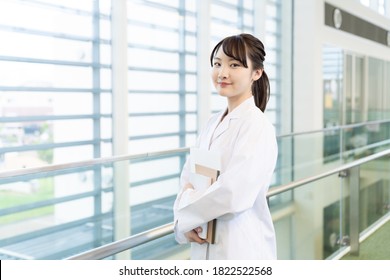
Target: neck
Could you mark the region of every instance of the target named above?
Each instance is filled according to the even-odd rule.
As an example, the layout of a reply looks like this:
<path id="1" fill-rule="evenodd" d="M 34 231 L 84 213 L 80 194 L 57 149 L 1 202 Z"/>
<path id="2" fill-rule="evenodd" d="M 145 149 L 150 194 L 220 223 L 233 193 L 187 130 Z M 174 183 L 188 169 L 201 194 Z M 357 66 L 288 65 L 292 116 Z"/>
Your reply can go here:
<path id="1" fill-rule="evenodd" d="M 245 95 L 239 96 L 229 97 L 228 100 L 228 113 L 232 112 L 232 111 L 242 103 L 251 97 L 252 97 L 252 93 L 250 91 L 250 93 Z"/>

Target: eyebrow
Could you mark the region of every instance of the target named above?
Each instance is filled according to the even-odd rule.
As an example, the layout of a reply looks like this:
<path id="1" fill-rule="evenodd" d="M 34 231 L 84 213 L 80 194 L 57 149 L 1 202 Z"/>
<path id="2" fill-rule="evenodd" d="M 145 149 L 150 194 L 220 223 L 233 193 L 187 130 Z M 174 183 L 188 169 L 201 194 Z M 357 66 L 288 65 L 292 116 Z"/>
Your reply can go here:
<path id="1" fill-rule="evenodd" d="M 241 62 L 239 60 L 231 57 L 229 57 L 229 61 L 234 61 Z M 222 59 L 218 57 L 215 57 L 212 59 L 221 61 Z"/>

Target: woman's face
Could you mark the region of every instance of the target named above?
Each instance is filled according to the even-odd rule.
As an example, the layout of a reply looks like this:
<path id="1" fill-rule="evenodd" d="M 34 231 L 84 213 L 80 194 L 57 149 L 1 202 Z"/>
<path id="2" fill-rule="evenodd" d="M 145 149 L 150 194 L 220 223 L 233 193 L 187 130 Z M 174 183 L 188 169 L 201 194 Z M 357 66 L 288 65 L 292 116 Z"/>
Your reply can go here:
<path id="1" fill-rule="evenodd" d="M 253 81 L 259 79 L 262 73 L 262 70 L 252 70 L 252 61 L 247 57 L 248 69 L 241 62 L 230 57 L 225 54 L 221 46 L 215 55 L 213 61 L 213 66 L 211 74 L 213 83 L 219 95 L 224 96 L 232 100 L 243 100 L 252 96 L 251 88 Z"/>

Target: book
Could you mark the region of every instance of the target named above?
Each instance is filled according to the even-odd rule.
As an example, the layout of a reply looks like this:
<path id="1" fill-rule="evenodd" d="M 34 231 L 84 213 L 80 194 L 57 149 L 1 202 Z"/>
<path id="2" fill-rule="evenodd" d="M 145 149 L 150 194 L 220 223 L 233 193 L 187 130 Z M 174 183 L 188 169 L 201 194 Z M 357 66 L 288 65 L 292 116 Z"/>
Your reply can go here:
<path id="1" fill-rule="evenodd" d="M 219 152 L 200 149 L 198 148 L 190 148 L 190 168 L 191 166 L 190 182 L 196 190 L 204 190 L 213 184 L 217 180 L 220 173 L 221 165 L 221 157 Z M 199 235 L 199 237 L 205 239 L 208 243 L 213 244 L 215 243 L 216 219 L 215 219 L 205 224 L 201 225 L 202 231 Z"/>

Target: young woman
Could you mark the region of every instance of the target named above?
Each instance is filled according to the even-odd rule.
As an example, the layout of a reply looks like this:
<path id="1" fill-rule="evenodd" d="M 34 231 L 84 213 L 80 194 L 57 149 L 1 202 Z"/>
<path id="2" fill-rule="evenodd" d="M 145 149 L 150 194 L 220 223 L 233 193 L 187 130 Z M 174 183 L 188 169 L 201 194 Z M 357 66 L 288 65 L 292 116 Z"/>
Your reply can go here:
<path id="1" fill-rule="evenodd" d="M 197 147 L 201 149 L 219 151 L 221 155 L 221 171 L 217 181 L 208 188 L 201 191 L 189 183 L 190 171 L 188 158 L 182 172 L 180 183 L 181 187 L 174 205 L 175 232 L 176 240 L 181 244 L 191 242 L 191 259 L 276 259 L 276 246 L 274 229 L 266 197 L 277 159 L 277 145 L 274 128 L 264 113 L 269 96 L 269 82 L 263 66 L 265 52 L 262 42 L 250 34 L 242 34 L 225 38 L 217 44 L 211 54 L 212 73 L 211 77 L 218 94 L 227 98 L 227 109 L 211 117 L 198 139 Z M 200 238 L 201 225 L 213 219 L 217 219 L 215 243 L 211 244 Z"/>

